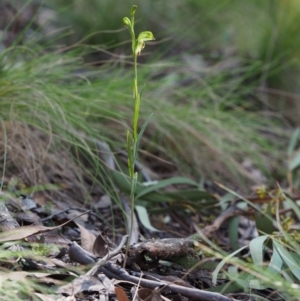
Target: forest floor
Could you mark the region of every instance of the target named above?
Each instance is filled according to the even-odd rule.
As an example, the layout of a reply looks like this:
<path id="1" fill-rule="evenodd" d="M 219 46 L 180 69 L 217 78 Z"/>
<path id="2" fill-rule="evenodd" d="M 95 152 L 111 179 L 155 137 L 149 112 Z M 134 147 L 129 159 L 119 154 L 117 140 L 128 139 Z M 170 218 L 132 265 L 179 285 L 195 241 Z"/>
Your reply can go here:
<path id="1" fill-rule="evenodd" d="M 142 99 L 139 128 L 152 116 L 141 140 L 139 156 L 134 168 L 138 175 L 134 196 L 127 170 L 126 130 L 132 125 L 132 68 L 129 56 L 90 46 L 76 45 L 66 46 L 47 44 L 51 36 L 39 23 L 50 11 L 41 9 L 37 16 L 33 6 L 14 17 L 15 12 L 10 5 L 2 4 L 3 23 L 2 28 L 0 92 L 1 100 L 0 156 L 2 173 L 0 195 L 0 300 L 200 300 L 300 300 L 299 211 L 298 167 L 300 163 L 298 147 L 300 134 L 291 120 L 271 105 L 273 100 L 279 98 L 294 100 L 295 95 L 268 87 L 259 76 L 265 68 L 261 63 L 241 58 L 236 52 L 222 49 L 218 55 L 191 54 L 179 49 L 153 55 L 155 59 L 147 64 L 151 51 L 140 57 L 139 81 L 147 83 Z M 153 50 L 160 42 L 148 46 Z"/>

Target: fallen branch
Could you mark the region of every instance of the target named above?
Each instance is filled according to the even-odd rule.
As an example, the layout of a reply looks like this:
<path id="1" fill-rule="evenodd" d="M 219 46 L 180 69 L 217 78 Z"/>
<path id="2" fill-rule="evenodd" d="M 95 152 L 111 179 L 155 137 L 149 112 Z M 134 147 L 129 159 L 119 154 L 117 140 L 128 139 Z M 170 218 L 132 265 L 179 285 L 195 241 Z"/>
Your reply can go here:
<path id="1" fill-rule="evenodd" d="M 203 241 L 202 236 L 209 238 L 214 232 L 218 230 L 223 223 L 228 219 L 236 215 L 247 214 L 244 210 L 237 209 L 235 205 L 232 205 L 214 221 L 212 225 L 206 226 L 200 233 L 194 234 L 186 238 L 176 238 L 154 239 L 147 240 L 130 246 L 128 253 L 127 264 L 129 266 L 136 264 L 143 270 L 147 270 L 157 266 L 159 260 L 175 261 L 181 258 L 195 255 L 199 248 L 199 242 Z M 152 260 L 147 260 L 148 257 Z"/>
<path id="2" fill-rule="evenodd" d="M 198 300 L 205 301 L 212 301 L 210 300 L 219 301 L 237 301 L 236 299 L 230 298 L 222 295 L 218 293 L 210 292 L 194 288 L 190 288 L 170 283 L 156 281 L 145 279 L 138 277 L 130 275 L 126 270 L 110 262 L 106 262 L 105 264 L 100 267 L 99 271 L 103 272 L 107 277 L 112 278 L 119 280 L 129 281 L 133 283 L 138 284 L 145 288 L 153 289 L 159 287 L 167 287 L 173 292 L 178 293 L 186 297 L 191 298 Z"/>
<path id="3" fill-rule="evenodd" d="M 124 235 L 118 247 L 112 251 L 110 252 L 96 263 L 96 265 L 91 268 L 86 274 L 87 275 L 96 275 L 99 273 L 99 269 L 105 264 L 106 264 L 108 260 L 114 257 L 120 253 L 128 238 L 128 235 Z"/>

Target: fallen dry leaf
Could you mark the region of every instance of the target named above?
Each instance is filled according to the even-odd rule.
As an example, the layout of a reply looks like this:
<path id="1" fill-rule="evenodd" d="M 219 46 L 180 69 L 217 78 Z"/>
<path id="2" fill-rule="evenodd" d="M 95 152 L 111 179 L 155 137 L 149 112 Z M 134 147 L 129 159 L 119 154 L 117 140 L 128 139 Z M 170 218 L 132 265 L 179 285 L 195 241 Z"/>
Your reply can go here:
<path id="1" fill-rule="evenodd" d="M 80 231 L 81 241 L 81 247 L 87 251 L 92 253 L 93 251 L 93 246 L 96 239 L 96 236 L 92 233 L 89 231 L 84 227 L 78 223 L 75 222 L 75 224 L 79 227 Z"/>
<path id="2" fill-rule="evenodd" d="M 117 296 L 118 301 L 130 301 L 125 292 L 121 287 L 115 287 L 115 292 Z"/>
<path id="3" fill-rule="evenodd" d="M 43 301 L 55 301 L 59 300 L 57 298 L 57 296 L 46 295 L 39 293 L 34 293 L 34 295 L 35 295 Z"/>
<path id="4" fill-rule="evenodd" d="M 31 235 L 34 235 L 43 233 L 55 230 L 67 224 L 77 218 L 91 211 L 87 211 L 64 223 L 60 225 L 52 227 L 48 227 L 39 225 L 31 226 L 25 226 L 18 228 L 13 229 L 0 233 L 0 242 L 5 242 L 9 241 L 20 240 L 25 238 Z"/>
<path id="5" fill-rule="evenodd" d="M 40 278 L 52 275 L 49 273 L 31 272 L 21 271 L 17 271 L 15 272 L 5 272 L 0 273 L 0 283 L 1 283 L 6 280 L 17 281 L 23 280 L 25 278 L 29 276 L 33 276 L 37 278 Z"/>
<path id="6" fill-rule="evenodd" d="M 161 296 L 159 291 L 155 289 L 153 290 L 146 288 L 141 288 L 143 289 L 139 289 L 137 295 L 139 301 L 163 301 L 162 297 Z"/>
<path id="7" fill-rule="evenodd" d="M 99 234 L 94 242 L 92 250 L 93 254 L 99 257 L 103 258 L 109 252 L 109 248 L 106 236 L 106 231 L 104 231 Z"/>

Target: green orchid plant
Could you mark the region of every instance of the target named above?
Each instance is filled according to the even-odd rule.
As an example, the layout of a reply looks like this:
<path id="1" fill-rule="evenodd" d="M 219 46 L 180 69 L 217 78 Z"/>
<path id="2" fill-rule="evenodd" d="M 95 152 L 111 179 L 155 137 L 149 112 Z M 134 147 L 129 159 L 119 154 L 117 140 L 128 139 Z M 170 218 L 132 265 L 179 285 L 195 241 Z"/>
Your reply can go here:
<path id="1" fill-rule="evenodd" d="M 137 7 L 136 5 L 133 5 L 131 9 L 131 19 L 124 17 L 123 20 L 124 25 L 127 27 L 131 35 L 132 45 L 132 50 L 134 62 L 134 77 L 133 86 L 134 108 L 134 115 L 133 120 L 132 131 L 128 130 L 127 133 L 127 144 L 128 166 L 129 173 L 131 181 L 131 191 L 130 195 L 131 205 L 131 220 L 133 220 L 134 202 L 135 202 L 134 197 L 138 174 L 134 170 L 135 161 L 137 160 L 137 155 L 139 143 L 143 133 L 151 117 L 148 118 L 142 127 L 138 135 L 138 124 L 141 96 L 142 90 L 140 93 L 138 87 L 137 64 L 137 58 L 145 46 L 145 42 L 148 41 L 155 40 L 152 32 L 148 31 L 144 31 L 139 34 L 136 39 L 134 28 L 134 18 Z M 131 237 L 132 233 L 132 222 L 129 236 Z"/>

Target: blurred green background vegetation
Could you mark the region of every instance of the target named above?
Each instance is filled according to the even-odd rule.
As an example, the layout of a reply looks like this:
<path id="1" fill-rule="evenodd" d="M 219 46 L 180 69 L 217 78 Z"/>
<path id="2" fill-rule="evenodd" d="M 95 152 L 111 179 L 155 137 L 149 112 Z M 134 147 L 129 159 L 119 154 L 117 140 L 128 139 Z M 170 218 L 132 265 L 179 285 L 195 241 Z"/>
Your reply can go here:
<path id="1" fill-rule="evenodd" d="M 292 70 L 299 59 L 299 26 L 297 21 L 299 17 L 300 11 L 297 1 L 281 1 L 277 0 L 251 1 L 226 0 L 218 3 L 204 0 L 200 1 L 191 0 L 186 1 L 135 1 L 139 8 L 139 14 L 137 18 L 137 32 L 149 27 L 155 32 L 158 41 L 168 39 L 168 41 L 160 44 L 159 50 L 174 54 L 182 52 L 208 54 L 214 58 L 222 54 L 230 52 L 245 58 L 257 60 L 265 64 L 264 69 L 268 67 L 267 74 L 263 74 L 264 79 L 268 79 L 273 86 L 297 90 L 298 85 L 295 76 L 288 78 L 282 74 Z M 122 28 L 121 20 L 124 14 L 132 4 L 130 1 L 80 1 L 53 1 L 55 9 L 61 9 L 61 17 L 57 19 L 63 24 L 71 27 L 74 31 L 74 35 L 68 37 L 74 42 L 84 38 L 86 42 L 107 47 L 116 47 L 128 39 L 126 30 L 118 33 L 104 32 L 111 30 L 118 30 Z"/>
<path id="2" fill-rule="evenodd" d="M 231 0 L 216 2 L 201 0 L 179 1 L 137 0 L 136 31 L 151 30 L 157 39 L 148 45 L 139 59 L 139 81 L 146 84 L 141 107 L 141 124 L 150 114 L 154 114 L 143 139 L 140 158 L 159 177 L 165 178 L 171 175 L 182 174 L 197 179 L 216 180 L 237 189 L 243 189 L 250 185 L 285 180 L 289 161 L 297 150 L 298 142 L 293 143 L 294 149 L 287 154 L 288 145 L 293 132 L 299 123 L 299 26 L 300 8 L 296 0 L 282 1 L 277 0 L 251 1 Z M 112 1 L 82 0 L 70 1 L 52 0 L 47 2 L 11 1 L 16 5 L 14 21 L 2 27 L 4 32 L 10 32 L 23 14 L 30 8 L 33 13 L 22 28 L 23 48 L 18 54 L 12 47 L 17 40 L 13 41 L 2 54 L 2 79 L 17 86 L 34 87 L 44 96 L 44 103 L 33 89 L 18 91 L 5 90 L 7 101 L 2 103 L 2 120 L 15 119 L 46 131 L 53 131 L 55 138 L 79 145 L 84 149 L 90 144 L 85 141 L 78 142 L 73 136 L 79 132 L 92 139 L 106 140 L 114 151 L 124 149 L 126 128 L 130 127 L 132 115 L 132 77 L 129 35 L 122 23 L 122 18 L 128 15 L 132 2 L 125 0 Z M 26 109 L 18 103 L 12 111 L 11 103 L 17 103 L 16 93 L 32 102 Z M 48 118 L 31 119 L 32 111 L 43 116 L 48 113 Z M 61 114 L 68 126 L 59 124 L 57 112 Z M 95 154 L 92 146 L 88 154 Z"/>

